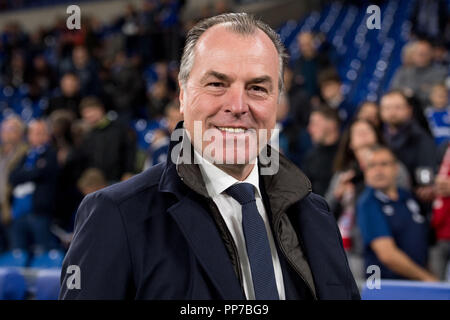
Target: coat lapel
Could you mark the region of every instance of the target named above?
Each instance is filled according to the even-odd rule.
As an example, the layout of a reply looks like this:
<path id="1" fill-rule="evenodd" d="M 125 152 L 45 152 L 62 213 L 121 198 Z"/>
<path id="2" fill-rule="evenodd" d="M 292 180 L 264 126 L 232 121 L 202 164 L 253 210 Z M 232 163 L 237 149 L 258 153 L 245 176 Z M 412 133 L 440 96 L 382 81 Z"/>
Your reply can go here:
<path id="1" fill-rule="evenodd" d="M 232 266 L 225 247 L 212 218 L 202 206 L 188 196 L 185 196 L 168 210 L 179 226 L 182 232 L 200 263 L 223 298 L 227 300 L 238 300 L 245 299 L 238 280 Z"/>

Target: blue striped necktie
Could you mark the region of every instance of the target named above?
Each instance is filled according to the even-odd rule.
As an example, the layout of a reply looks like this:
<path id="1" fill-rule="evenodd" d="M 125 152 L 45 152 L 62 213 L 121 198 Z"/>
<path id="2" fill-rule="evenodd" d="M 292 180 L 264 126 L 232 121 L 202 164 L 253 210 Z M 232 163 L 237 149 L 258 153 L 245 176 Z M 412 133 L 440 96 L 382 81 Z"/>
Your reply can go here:
<path id="1" fill-rule="evenodd" d="M 257 208 L 256 204 L 254 186 L 248 183 L 239 183 L 228 188 L 225 192 L 241 204 L 242 208 L 242 224 L 250 266 L 255 296 L 256 300 L 279 300 L 269 242 L 264 222 Z"/>

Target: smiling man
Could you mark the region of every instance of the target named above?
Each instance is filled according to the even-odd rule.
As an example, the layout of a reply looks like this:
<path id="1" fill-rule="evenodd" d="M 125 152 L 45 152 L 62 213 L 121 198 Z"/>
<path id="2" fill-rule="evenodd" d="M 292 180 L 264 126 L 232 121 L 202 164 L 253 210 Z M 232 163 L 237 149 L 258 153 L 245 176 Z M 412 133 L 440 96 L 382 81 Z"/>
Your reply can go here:
<path id="1" fill-rule="evenodd" d="M 266 300 L 301 299 L 359 299 L 359 293 L 347 263 L 338 229 L 325 201 L 311 192 L 311 183 L 301 171 L 267 144 L 275 125 L 277 108 L 282 88 L 284 49 L 277 35 L 269 26 L 244 13 L 216 16 L 202 21 L 189 31 L 180 67 L 180 109 L 185 121 L 179 123 L 172 137 L 168 160 L 126 181 L 101 190 L 86 197 L 78 210 L 74 237 L 63 265 L 60 298 L 67 299 L 260 299 Z M 73 284 L 73 265 L 78 266 L 80 283 Z M 275 164 L 276 170 L 264 171 Z"/>

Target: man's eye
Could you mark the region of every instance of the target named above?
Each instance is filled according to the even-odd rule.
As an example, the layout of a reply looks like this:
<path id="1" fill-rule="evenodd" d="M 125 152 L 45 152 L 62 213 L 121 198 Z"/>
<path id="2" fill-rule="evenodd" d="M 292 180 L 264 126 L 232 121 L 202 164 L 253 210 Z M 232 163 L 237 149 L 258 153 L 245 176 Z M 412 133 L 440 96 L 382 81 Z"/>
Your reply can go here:
<path id="1" fill-rule="evenodd" d="M 223 83 L 219 82 L 210 82 L 212 83 L 208 83 L 207 86 L 215 87 L 219 88 L 217 87 L 223 87 Z"/>
<path id="2" fill-rule="evenodd" d="M 268 92 L 266 88 L 259 86 L 252 86 L 250 89 L 250 90 L 255 91 L 259 93 L 266 93 Z"/>

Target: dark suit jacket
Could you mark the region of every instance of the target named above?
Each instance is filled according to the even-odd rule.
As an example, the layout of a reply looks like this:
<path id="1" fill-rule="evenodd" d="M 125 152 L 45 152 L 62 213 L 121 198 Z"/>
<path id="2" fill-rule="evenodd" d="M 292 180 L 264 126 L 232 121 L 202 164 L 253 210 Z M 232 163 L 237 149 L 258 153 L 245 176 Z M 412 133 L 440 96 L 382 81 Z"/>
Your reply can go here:
<path id="1" fill-rule="evenodd" d="M 172 162 L 169 155 L 167 162 L 159 164 L 132 178 L 87 196 L 78 210 L 74 237 L 63 264 L 60 299 L 245 299 L 235 258 L 230 252 L 233 240 L 224 240 L 223 224 L 219 224 L 207 204 L 207 194 L 197 165 L 179 165 Z M 287 260 L 294 266 L 312 294 L 318 299 L 359 299 L 359 294 L 348 265 L 337 226 L 324 200 L 310 191 L 310 184 L 292 189 L 299 182 L 295 180 L 276 182 L 278 176 L 298 177 L 300 170 L 280 157 L 280 169 L 278 175 L 262 177 L 261 181 L 267 191 L 265 197 L 271 213 L 278 242 L 284 244 Z M 69 265 L 77 265 L 80 269 L 81 289 L 68 289 L 67 282 L 72 282 L 71 273 L 66 272 Z M 298 196 L 302 199 L 290 204 L 292 196 Z M 288 291 L 287 298 L 298 297 Z M 283 272 L 285 284 L 289 276 Z M 275 189 L 280 191 L 276 198 Z"/>

